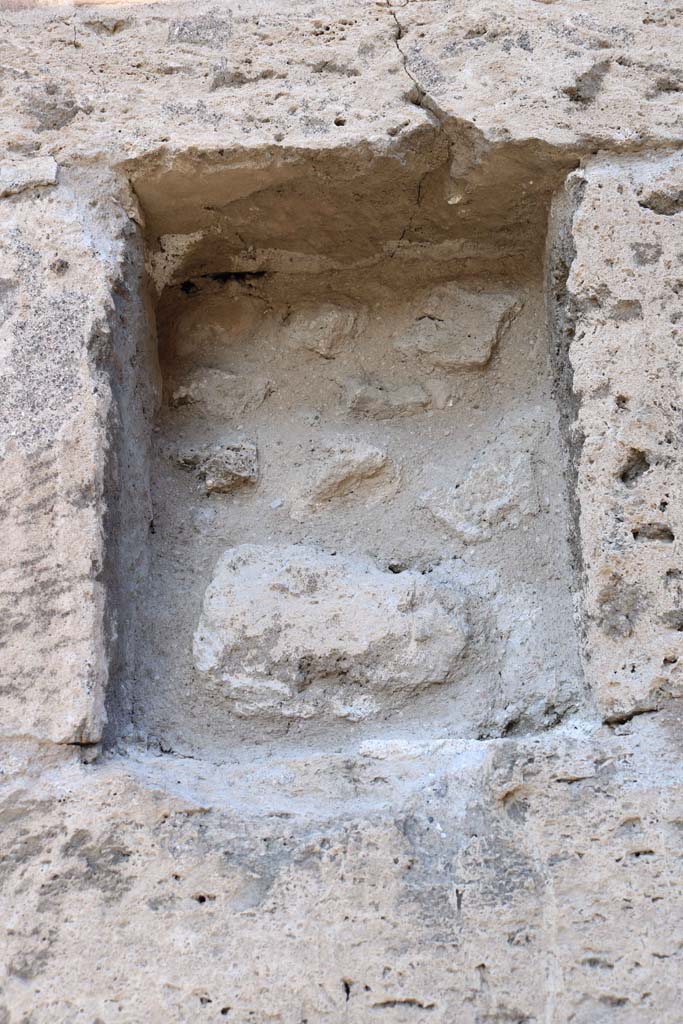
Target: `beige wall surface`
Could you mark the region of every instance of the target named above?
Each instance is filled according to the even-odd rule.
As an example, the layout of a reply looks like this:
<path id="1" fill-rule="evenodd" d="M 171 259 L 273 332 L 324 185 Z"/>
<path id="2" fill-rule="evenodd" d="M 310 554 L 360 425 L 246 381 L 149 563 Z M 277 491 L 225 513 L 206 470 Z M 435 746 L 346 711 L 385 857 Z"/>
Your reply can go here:
<path id="1" fill-rule="evenodd" d="M 629 1024 L 681 1021 L 683 810 L 680 697 L 683 648 L 683 395 L 683 8 L 664 0 L 588 6 L 583 0 L 454 0 L 106 3 L 0 5 L 0 1024 L 222 1021 L 238 1023 Z"/>

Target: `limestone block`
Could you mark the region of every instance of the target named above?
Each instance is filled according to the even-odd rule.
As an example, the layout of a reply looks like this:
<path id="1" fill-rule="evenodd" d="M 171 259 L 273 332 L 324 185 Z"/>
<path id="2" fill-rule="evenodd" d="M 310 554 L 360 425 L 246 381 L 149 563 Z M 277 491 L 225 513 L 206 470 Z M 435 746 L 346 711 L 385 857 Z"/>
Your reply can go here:
<path id="1" fill-rule="evenodd" d="M 54 159 L 50 156 L 0 164 L 0 198 L 13 195 L 35 187 L 56 185 L 57 180 L 58 166 Z"/>
<path id="2" fill-rule="evenodd" d="M 120 313 L 129 317 L 125 331 L 118 333 L 119 321 L 109 319 L 114 289 L 133 291 L 138 255 L 119 204 L 102 197 L 116 191 L 107 176 L 81 182 L 77 195 L 65 181 L 45 194 L 29 191 L 33 185 L 55 183 L 55 161 L 41 159 L 2 177 L 3 188 L 22 193 L 0 204 L 0 244 L 4 263 L 3 318 L 0 331 L 0 511 L 4 540 L 0 563 L 0 733 L 62 743 L 98 743 L 106 720 L 105 699 L 113 653 L 125 613 L 114 616 L 108 606 L 105 578 L 112 577 L 104 525 L 105 516 L 116 517 L 119 494 L 128 499 L 135 485 L 119 477 L 114 435 L 120 417 L 109 374 L 111 349 L 124 366 L 143 355 L 138 320 L 123 299 Z M 125 540 L 134 549 L 138 535 L 132 524 Z M 142 384 L 139 393 L 147 398 L 148 388 Z M 133 560 L 145 561 L 137 548 Z"/>
<path id="3" fill-rule="evenodd" d="M 466 645 L 467 629 L 460 595 L 446 587 L 433 586 L 417 573 L 407 572 L 395 575 L 363 562 L 300 545 L 277 547 L 243 545 L 225 551 L 206 591 L 193 645 L 196 669 L 242 715 L 279 714 L 296 718 L 327 714 L 338 717 L 363 718 L 380 709 L 382 699 L 396 702 L 436 684 L 451 683 L 457 678 L 460 660 Z"/>
<path id="4" fill-rule="evenodd" d="M 535 139 L 538 145 L 568 145 L 580 141 L 680 138 L 676 112 L 680 102 L 680 71 L 665 55 L 680 52 L 683 29 L 679 11 L 664 0 L 655 0 L 645 15 L 639 0 L 630 0 L 617 8 L 612 5 L 595 6 L 587 19 L 584 10 L 571 3 L 541 0 L 521 9 L 515 0 L 504 0 L 492 7 L 482 0 L 473 3 L 425 0 L 395 6 L 400 29 L 399 45 L 406 58 L 407 67 L 445 119 L 451 117 L 473 122 L 485 138 L 501 138 L 501 125 L 507 142 Z"/>
<path id="5" fill-rule="evenodd" d="M 679 578 L 681 543 L 683 537 L 680 404 L 680 322 L 683 317 L 679 271 L 683 229 L 676 198 L 683 185 L 683 162 L 678 154 L 654 159 L 595 159 L 571 182 L 563 201 L 570 208 L 556 224 L 558 249 L 563 241 L 573 249 L 562 307 L 555 321 L 568 340 L 577 420 L 572 435 L 579 506 L 579 526 L 584 569 L 585 671 L 603 716 L 613 722 L 661 705 L 667 698 L 683 694 L 683 640 Z"/>
<path id="6" fill-rule="evenodd" d="M 140 751 L 84 767 L 67 750 L 57 764 L 34 751 L 3 750 L 3 885 L 0 891 L 0 931 L 5 969 L 0 1014 L 11 1020 L 30 1016 L 38 1022 L 74 1019 L 75 996 L 84 1019 L 110 1021 L 106 1001 L 116 998 L 115 1016 L 127 1021 L 163 1019 L 171 1024 L 200 1020 L 300 1021 L 302 1009 L 311 1024 L 366 1024 L 376 1018 L 397 1024 L 424 1019 L 433 1024 L 542 1021 L 549 1006 L 556 1022 L 593 1024 L 614 1020 L 676 1024 L 680 1021 L 678 954 L 683 942 L 683 899 L 670 870 L 680 859 L 683 798 L 679 760 L 671 742 L 678 722 L 661 714 L 636 718 L 620 736 L 611 728 L 484 742 L 378 738 L 361 742 L 355 752 L 305 747 L 255 758 L 253 748 L 223 764 Z M 106 958 L 100 953 L 103 923 L 109 926 Z"/>
<path id="7" fill-rule="evenodd" d="M 401 350 L 421 354 L 431 366 L 447 370 L 480 368 L 488 363 L 496 346 L 521 307 L 519 299 L 508 293 L 493 293 L 468 291 L 451 282 L 436 287 L 424 293 L 414 305 L 412 320 L 396 338 L 395 345 Z"/>
<path id="8" fill-rule="evenodd" d="M 588 4 L 583 0 L 438 0 L 144 3 L 107 7 L 53 0 L 5 0 L 0 16 L 3 166 L 0 170 L 0 522 L 0 697 L 1 767 L 0 1024 L 86 1021 L 317 1024 L 501 1024 L 516 1021 L 583 1024 L 680 1024 L 683 938 L 680 733 L 683 657 L 682 335 L 681 4 L 665 0 Z M 149 458 L 153 423 L 178 453 L 179 439 L 262 437 L 273 489 L 248 501 L 178 502 L 177 466 Z M 567 244 L 546 289 L 563 328 L 547 339 L 538 294 L 548 206 L 569 168 L 583 168 L 562 230 Z M 257 461 L 243 450 L 184 452 L 209 489 L 256 478 Z M 525 282 L 528 321 L 506 341 L 493 281 Z M 510 441 L 511 418 L 538 396 L 549 441 L 544 450 Z M 157 422 L 156 340 L 142 258 L 144 245 L 160 291 L 156 317 L 169 403 Z M 574 666 L 571 601 L 583 587 L 584 666 L 593 702 Z M 571 453 L 575 572 L 565 551 L 564 452 Z M 405 465 L 405 491 L 373 517 L 360 504 L 389 494 L 396 475 L 383 446 Z M 400 331 L 402 310 L 427 283 L 461 274 L 463 293 L 439 285 Z M 424 463 L 435 530 L 409 521 Z M 366 445 L 320 447 L 351 413 Z M 457 480 L 455 462 L 492 431 L 500 436 Z M 360 309 L 372 307 L 375 334 L 358 343 Z M 347 551 L 376 550 L 393 574 Z M 337 382 L 360 377 L 340 410 Z M 564 427 L 562 451 L 554 433 L 554 394 Z M 277 509 L 305 505 L 304 527 Z M 461 610 L 465 579 L 472 629 Z"/>
<path id="9" fill-rule="evenodd" d="M 180 465 L 193 470 L 202 481 L 207 495 L 213 493 L 227 493 L 243 483 L 255 483 L 258 479 L 258 454 L 256 445 L 249 441 L 236 441 L 202 446 L 182 446 L 177 453 L 177 459 Z"/>
<path id="10" fill-rule="evenodd" d="M 499 443 L 475 458 L 463 480 L 448 488 L 427 491 L 420 497 L 420 505 L 429 511 L 436 520 L 444 525 L 465 545 L 477 544 L 489 540 L 500 531 L 517 528 L 528 517 L 536 515 L 540 510 L 539 496 L 531 456 L 525 451 L 513 451 Z"/>
<path id="11" fill-rule="evenodd" d="M 247 377 L 212 368 L 198 367 L 175 380 L 169 398 L 170 405 L 175 408 L 191 405 L 205 417 L 229 420 L 240 416 L 245 412 L 259 407 L 266 399 L 272 391 L 272 384 L 265 376 L 256 374 Z"/>
<path id="12" fill-rule="evenodd" d="M 359 416 L 378 420 L 401 416 L 409 416 L 428 408 L 431 402 L 430 395 L 420 384 L 412 384 L 396 387 L 391 387 L 380 384 L 350 382 L 347 391 L 347 401 L 350 411 Z"/>
<path id="13" fill-rule="evenodd" d="M 309 512 L 325 509 L 329 503 L 343 498 L 360 497 L 378 501 L 389 491 L 397 476 L 396 468 L 383 450 L 366 442 L 350 440 L 341 440 L 337 443 L 328 445 L 311 455 L 311 464 L 307 466 L 295 487 L 291 507 L 292 518 L 302 518 Z"/>
<path id="14" fill-rule="evenodd" d="M 309 350 L 317 353 L 325 358 L 331 358 L 348 340 L 353 335 L 357 319 L 355 311 L 351 308 L 331 303 L 327 303 L 317 306 L 298 308 L 287 317 L 284 326 L 289 342 L 292 346 Z"/>

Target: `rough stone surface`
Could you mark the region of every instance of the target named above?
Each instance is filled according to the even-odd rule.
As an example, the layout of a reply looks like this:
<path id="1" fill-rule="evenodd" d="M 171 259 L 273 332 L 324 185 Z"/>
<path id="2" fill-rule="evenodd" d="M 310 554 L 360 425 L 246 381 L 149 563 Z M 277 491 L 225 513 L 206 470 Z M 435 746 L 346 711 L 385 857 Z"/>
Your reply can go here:
<path id="1" fill-rule="evenodd" d="M 680 743 L 683 616 L 680 383 L 683 276 L 683 9 L 669 0 L 590 5 L 583 0 L 322 0 L 77 3 L 0 0 L 0 523 L 0 1024 L 184 1024 L 189 1021 L 277 1024 L 679 1024 L 681 1017 L 683 798 Z"/>
<path id="2" fill-rule="evenodd" d="M 0 449 L 3 469 L 0 479 L 0 507 L 5 537 L 2 556 L 0 674 L 3 705 L 0 723 L 2 734 L 35 736 L 60 742 L 98 742 L 102 736 L 108 653 L 114 627 L 107 606 L 105 579 L 108 568 L 102 529 L 107 481 L 116 470 L 108 456 L 107 429 L 113 416 L 111 384 L 104 366 L 119 336 L 111 290 L 122 276 L 125 256 L 135 233 L 106 192 L 101 209 L 91 207 L 92 195 L 112 187 L 106 178 L 94 184 L 76 180 L 33 200 L 25 192 L 0 205 L 4 262 L 2 323 L 0 327 Z"/>
<path id="3" fill-rule="evenodd" d="M 294 345 L 313 351 L 326 358 L 331 358 L 350 336 L 356 324 L 356 314 L 352 308 L 345 308 L 331 304 L 320 307 L 299 309 L 287 319 L 287 332 L 293 340 Z"/>
<path id="4" fill-rule="evenodd" d="M 32 188 L 56 185 L 58 168 L 54 158 L 48 157 L 16 162 L 0 165 L 0 198 L 10 196 Z"/>
<path id="5" fill-rule="evenodd" d="M 245 483 L 255 483 L 258 479 L 258 454 L 256 445 L 248 441 L 238 441 L 198 447 L 187 446 L 181 447 L 176 456 L 180 465 L 193 470 L 202 481 L 206 494 L 217 493 L 228 493 L 238 486 Z"/>
<path id="6" fill-rule="evenodd" d="M 675 196 L 683 176 L 683 163 L 678 155 L 656 159 L 596 160 L 572 180 L 569 229 L 576 252 L 565 290 L 572 337 L 569 352 L 573 377 L 572 387 L 580 403 L 576 427 L 580 543 L 585 574 L 585 606 L 587 671 L 603 714 L 614 721 L 657 706 L 668 697 L 680 695 L 681 620 L 679 554 L 683 525 L 680 514 L 680 389 L 678 379 L 683 308 L 679 278 L 683 223 L 676 216 Z"/>
<path id="7" fill-rule="evenodd" d="M 421 498 L 421 503 L 438 521 L 446 526 L 463 544 L 474 544 L 488 540 L 499 530 L 519 527 L 525 520 L 538 514 L 540 501 L 531 458 L 528 452 L 511 452 L 508 447 L 494 446 L 477 458 L 462 481 L 443 491 L 426 492 Z"/>
<path id="8" fill-rule="evenodd" d="M 460 656 L 466 647 L 467 629 L 460 595 L 445 587 L 436 587 L 414 572 L 392 573 L 303 546 L 270 548 L 246 545 L 224 552 L 206 592 L 193 644 L 195 665 L 233 704 L 238 715 L 278 712 L 288 716 L 307 718 L 331 710 L 335 716 L 359 719 L 380 710 L 383 697 L 410 696 L 432 686 L 457 679 Z"/>
<path id="9" fill-rule="evenodd" d="M 351 411 L 358 416 L 379 419 L 386 419 L 396 416 L 410 416 L 423 410 L 430 405 L 430 396 L 422 385 L 405 385 L 397 388 L 387 387 L 380 384 L 366 384 L 353 381 L 349 387 L 348 405 Z"/>
<path id="10" fill-rule="evenodd" d="M 432 366 L 446 370 L 472 369 L 485 366 L 491 358 L 494 349 L 519 307 L 513 298 L 489 293 L 470 293 L 452 285 L 445 285 L 429 291 L 416 304 L 413 321 L 397 338 L 397 348 L 415 351 L 424 357 Z"/>
<path id="11" fill-rule="evenodd" d="M 200 415 L 216 419 L 224 419 L 228 420 L 262 404 L 270 392 L 270 383 L 267 379 L 251 376 L 246 379 L 224 371 L 208 368 L 199 370 L 191 370 L 186 374 L 173 386 L 170 398 L 170 405 L 174 407 L 189 405 L 196 406 L 196 412 Z"/>
<path id="12" fill-rule="evenodd" d="M 303 519 L 310 511 L 324 512 L 340 499 L 363 499 L 375 504 L 385 498 L 391 490 L 395 491 L 398 484 L 400 472 L 384 451 L 377 447 L 361 441 L 340 439 L 319 451 L 312 453 L 310 460 L 294 487 L 294 493 L 291 503 L 291 515 L 296 519 Z"/>

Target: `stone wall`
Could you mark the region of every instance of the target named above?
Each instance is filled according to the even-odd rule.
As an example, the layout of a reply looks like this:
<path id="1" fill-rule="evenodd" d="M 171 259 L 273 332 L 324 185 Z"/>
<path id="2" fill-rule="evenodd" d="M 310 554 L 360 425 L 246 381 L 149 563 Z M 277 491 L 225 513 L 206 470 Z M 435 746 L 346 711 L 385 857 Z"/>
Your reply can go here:
<path id="1" fill-rule="evenodd" d="M 1 751 L 0 1023 L 178 1021 L 485 1024 L 680 1021 L 683 824 L 678 663 L 683 629 L 680 350 L 683 229 L 681 9 L 663 0 L 588 10 L 584 1 L 242 3 L 6 6 L 0 12 L 0 247 L 0 518 L 0 721 Z"/>

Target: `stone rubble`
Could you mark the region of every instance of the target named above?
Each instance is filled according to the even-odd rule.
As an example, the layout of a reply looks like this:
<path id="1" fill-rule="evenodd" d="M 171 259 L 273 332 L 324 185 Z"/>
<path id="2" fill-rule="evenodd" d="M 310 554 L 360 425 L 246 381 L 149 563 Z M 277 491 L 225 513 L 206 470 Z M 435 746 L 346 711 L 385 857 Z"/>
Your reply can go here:
<path id="1" fill-rule="evenodd" d="M 184 446 L 175 454 L 180 467 L 192 469 L 201 480 L 207 496 L 213 493 L 228 493 L 238 486 L 246 483 L 255 484 L 258 479 L 258 454 L 256 445 L 248 441 L 227 441 L 216 445 L 198 446 Z"/>
<path id="2" fill-rule="evenodd" d="M 455 680 L 467 641 L 467 625 L 461 606 L 463 597 L 444 587 L 433 587 L 420 574 L 382 572 L 373 566 L 303 546 L 270 548 L 246 544 L 224 552 L 207 589 L 193 643 L 195 666 L 233 704 L 237 715 L 256 715 L 277 707 L 279 713 L 294 717 L 331 714 L 357 720 L 379 711 L 387 697 L 404 699 L 429 687 Z"/>

